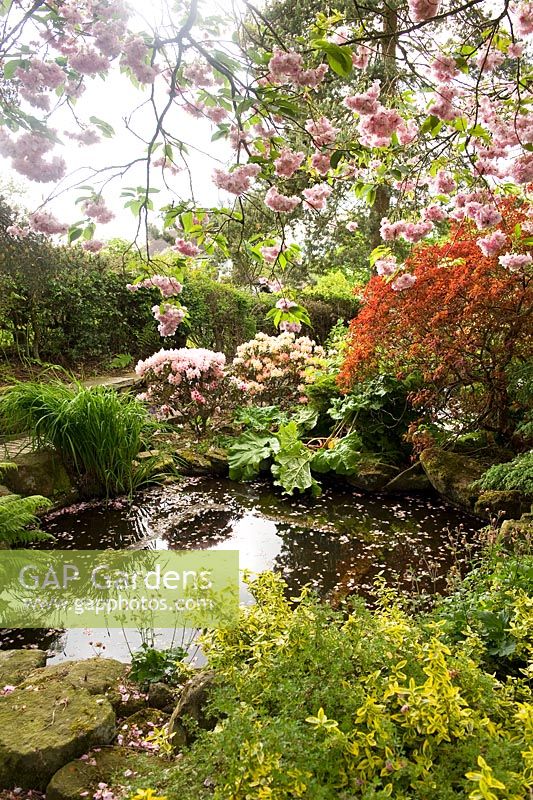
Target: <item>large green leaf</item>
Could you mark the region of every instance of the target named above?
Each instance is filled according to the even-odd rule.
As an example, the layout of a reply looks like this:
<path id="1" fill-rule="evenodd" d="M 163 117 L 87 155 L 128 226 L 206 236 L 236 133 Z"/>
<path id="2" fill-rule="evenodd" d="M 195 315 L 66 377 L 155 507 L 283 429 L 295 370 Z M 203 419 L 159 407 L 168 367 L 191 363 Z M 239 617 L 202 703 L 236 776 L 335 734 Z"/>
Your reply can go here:
<path id="1" fill-rule="evenodd" d="M 354 432 L 336 442 L 335 446 L 331 448 L 323 448 L 315 453 L 311 464 L 311 468 L 314 472 L 323 473 L 332 471 L 340 475 L 351 475 L 357 473 L 361 456 L 362 445 L 361 440 L 358 434 Z"/>
<path id="2" fill-rule="evenodd" d="M 228 451 L 229 479 L 241 481 L 251 480 L 257 476 L 262 468 L 266 466 L 269 460 L 279 447 L 278 439 L 271 434 L 246 431 L 233 441 Z"/>
<path id="3" fill-rule="evenodd" d="M 314 454 L 299 440 L 298 424 L 293 420 L 285 426 L 281 427 L 278 433 L 279 449 L 275 456 L 275 462 L 272 467 L 272 473 L 276 479 L 274 483 L 282 488 L 286 494 L 292 495 L 295 490 L 302 492 L 310 490 L 314 496 L 320 496 L 321 488 L 311 473 L 311 462 Z"/>

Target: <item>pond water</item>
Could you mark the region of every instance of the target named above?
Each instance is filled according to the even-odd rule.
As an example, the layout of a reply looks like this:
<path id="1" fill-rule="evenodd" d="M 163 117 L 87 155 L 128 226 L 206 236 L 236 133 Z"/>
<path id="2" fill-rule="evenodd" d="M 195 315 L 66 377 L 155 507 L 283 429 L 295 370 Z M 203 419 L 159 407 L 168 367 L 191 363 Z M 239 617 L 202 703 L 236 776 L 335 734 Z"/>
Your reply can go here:
<path id="1" fill-rule="evenodd" d="M 352 592 L 368 594 L 376 577 L 383 576 L 387 583 L 402 589 L 435 592 L 444 588 L 446 574 L 475 533 L 483 523 L 428 496 L 401 496 L 362 495 L 348 487 L 327 487 L 320 498 L 282 498 L 264 483 L 238 484 L 225 480 L 191 478 L 173 486 L 159 487 L 138 495 L 132 503 L 120 502 L 109 507 L 83 507 L 75 511 L 52 513 L 43 527 L 57 537 L 56 547 L 84 549 L 109 548 L 239 550 L 240 568 L 257 572 L 272 568 L 282 574 L 292 595 L 305 585 L 311 585 L 320 595 L 334 600 Z M 50 650 L 51 662 L 69 658 L 84 658 L 99 653 L 125 660 L 141 641 L 136 631 L 76 630 L 60 632 L 4 631 L 0 647 L 27 646 L 33 642 Z M 174 631 L 160 631 L 157 635 L 157 646 L 168 646 L 177 637 Z M 252 602 L 245 586 L 241 586 L 241 601 Z M 190 632 L 178 633 L 178 644 L 182 636 L 188 637 Z"/>

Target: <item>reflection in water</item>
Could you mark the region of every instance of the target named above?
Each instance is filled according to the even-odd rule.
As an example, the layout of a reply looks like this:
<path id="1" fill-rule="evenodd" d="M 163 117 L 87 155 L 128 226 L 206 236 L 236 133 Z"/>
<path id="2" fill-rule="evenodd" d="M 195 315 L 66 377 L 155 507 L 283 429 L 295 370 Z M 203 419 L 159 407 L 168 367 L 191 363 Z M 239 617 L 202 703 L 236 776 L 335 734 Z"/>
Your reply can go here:
<path id="1" fill-rule="evenodd" d="M 426 497 L 398 497 L 360 494 L 349 488 L 328 488 L 320 498 L 282 499 L 263 483 L 236 484 L 226 480 L 187 479 L 176 486 L 160 487 L 139 495 L 132 505 L 87 508 L 69 513 L 53 512 L 44 527 L 58 538 L 56 547 L 84 549 L 126 548 L 159 549 L 238 549 L 240 556 L 240 568 L 255 572 L 274 568 L 284 576 L 292 596 L 305 585 L 313 587 L 320 595 L 334 597 L 353 592 L 367 593 L 378 576 L 401 588 L 433 592 L 443 587 L 443 579 L 454 560 L 448 545 L 451 536 L 465 535 L 468 539 L 480 525 L 479 521 Z M 127 661 L 131 649 L 136 649 L 140 642 L 139 633 L 101 630 L 90 633 L 75 630 L 38 638 L 42 646 L 52 648 L 56 659 L 89 657 L 105 648 L 105 654 Z M 4 635 L 2 646 L 10 647 L 37 640 L 35 631 L 18 631 Z M 161 630 L 158 644 L 168 646 L 175 632 Z M 244 584 L 241 588 L 241 601 L 250 602 L 251 598 Z"/>

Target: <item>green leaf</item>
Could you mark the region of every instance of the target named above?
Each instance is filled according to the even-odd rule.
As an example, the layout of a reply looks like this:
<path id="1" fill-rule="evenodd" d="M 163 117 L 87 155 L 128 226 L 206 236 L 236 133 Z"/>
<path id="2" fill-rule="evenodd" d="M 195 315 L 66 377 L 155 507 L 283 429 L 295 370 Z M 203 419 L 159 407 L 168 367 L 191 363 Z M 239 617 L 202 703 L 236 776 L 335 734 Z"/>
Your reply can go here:
<path id="1" fill-rule="evenodd" d="M 310 489 L 314 496 L 321 495 L 321 488 L 312 475 L 310 465 L 314 455 L 299 439 L 298 424 L 294 420 L 278 430 L 279 451 L 275 454 L 275 462 L 272 466 L 272 473 L 276 479 L 274 483 L 282 488 L 286 494 L 292 495 L 296 489 L 302 493 Z"/>
<path id="2" fill-rule="evenodd" d="M 270 433 L 259 433 L 252 431 L 246 431 L 233 441 L 228 452 L 229 476 L 231 480 L 247 481 L 256 477 L 262 468 L 267 466 L 268 461 L 279 447 L 277 438 Z"/>
<path id="3" fill-rule="evenodd" d="M 340 475 L 352 475 L 357 473 L 361 457 L 362 443 L 359 435 L 354 432 L 336 442 L 333 448 L 323 448 L 314 455 L 311 466 L 312 470 L 319 473 L 324 473 L 332 471 Z"/>
<path id="4" fill-rule="evenodd" d="M 104 137 L 109 138 L 113 137 L 115 134 L 114 128 L 110 124 L 103 120 L 95 116 L 91 116 L 89 119 L 91 123 L 98 127 Z"/>

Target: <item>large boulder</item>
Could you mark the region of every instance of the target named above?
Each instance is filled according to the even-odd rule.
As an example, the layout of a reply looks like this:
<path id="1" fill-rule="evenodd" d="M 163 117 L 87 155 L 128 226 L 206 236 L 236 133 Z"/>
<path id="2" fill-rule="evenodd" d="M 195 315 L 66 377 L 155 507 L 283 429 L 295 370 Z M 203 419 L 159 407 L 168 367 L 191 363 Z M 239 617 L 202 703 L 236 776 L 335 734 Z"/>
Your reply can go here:
<path id="1" fill-rule="evenodd" d="M 55 451 L 47 449 L 21 453 L 14 458 L 14 462 L 17 466 L 17 470 L 10 470 L 3 478 L 5 486 L 14 493 L 24 496 L 33 495 L 40 495 L 55 501 L 71 500 L 75 494 L 72 484 L 62 461 Z"/>
<path id="2" fill-rule="evenodd" d="M 27 675 L 36 669 L 44 666 L 46 662 L 46 652 L 36 649 L 20 649 L 18 650 L 10 650 L 0 651 L 0 689 L 7 685 L 17 685 L 26 679 Z"/>
<path id="3" fill-rule="evenodd" d="M 160 682 L 156 682 L 151 684 L 150 684 L 148 692 L 148 706 L 152 708 L 159 709 L 171 713 L 175 707 L 178 694 L 178 690 L 175 689 L 167 684 Z"/>
<path id="4" fill-rule="evenodd" d="M 418 461 L 410 467 L 397 474 L 384 488 L 385 493 L 416 493 L 429 491 L 432 487 L 430 482 L 420 462 Z"/>
<path id="5" fill-rule="evenodd" d="M 150 761 L 154 757 L 125 747 L 111 746 L 102 748 L 89 754 L 87 758 L 71 761 L 54 774 L 46 790 L 46 800 L 80 800 L 81 795 L 91 798 L 98 788 L 98 783 L 104 783 L 115 790 L 122 785 L 128 785 L 131 774 L 151 767 Z"/>
<path id="6" fill-rule="evenodd" d="M 347 482 L 358 490 L 369 493 L 378 492 L 384 489 L 399 472 L 398 468 L 388 463 L 379 461 L 376 457 L 363 457 L 358 464 L 357 473 L 346 478 Z"/>
<path id="7" fill-rule="evenodd" d="M 91 695 L 88 691 L 65 684 L 58 680 L 52 680 L 38 686 L 20 686 L 6 696 L 0 698 L 0 786 L 7 789 L 17 787 L 44 791 L 51 778 L 62 766 L 96 746 L 110 743 L 115 735 L 115 712 L 105 697 Z"/>
<path id="8" fill-rule="evenodd" d="M 112 706 L 122 714 L 122 707 L 124 693 L 118 689 L 126 680 L 129 670 L 128 665 L 111 658 L 96 657 L 80 661 L 63 662 L 38 669 L 28 674 L 22 686 L 31 686 L 40 687 L 51 682 L 57 682 L 64 686 L 76 689 L 82 689 L 92 695 L 105 695 Z M 138 705 L 128 713 L 133 713 L 138 709 Z"/>
<path id="9" fill-rule="evenodd" d="M 502 516 L 506 519 L 519 519 L 521 515 L 529 510 L 531 500 L 520 492 L 512 490 L 502 491 L 491 490 L 482 492 L 475 504 L 474 510 L 477 515 L 490 519 L 494 517 Z"/>
<path id="10" fill-rule="evenodd" d="M 184 685 L 179 702 L 170 719 L 168 732 L 172 737 L 172 743 L 175 749 L 181 748 L 186 740 L 188 744 L 195 739 L 195 727 L 207 730 L 211 730 L 215 727 L 217 720 L 208 714 L 206 707 L 215 681 L 215 672 L 210 670 L 201 670 Z"/>
<path id="11" fill-rule="evenodd" d="M 467 512 L 474 512 L 474 507 L 480 492 L 473 488 L 472 484 L 479 479 L 488 467 L 479 461 L 467 456 L 433 447 L 423 451 L 420 456 L 420 461 L 427 476 L 433 488 L 449 502 Z"/>

